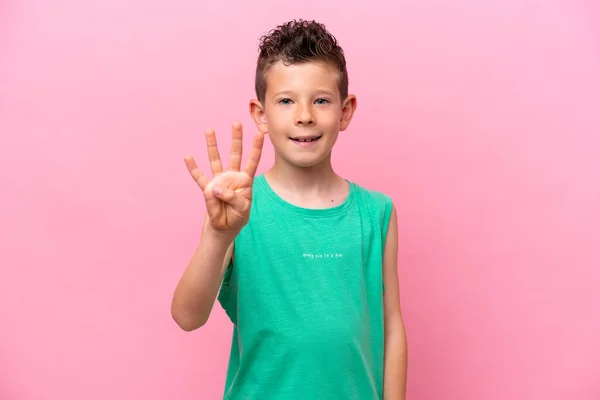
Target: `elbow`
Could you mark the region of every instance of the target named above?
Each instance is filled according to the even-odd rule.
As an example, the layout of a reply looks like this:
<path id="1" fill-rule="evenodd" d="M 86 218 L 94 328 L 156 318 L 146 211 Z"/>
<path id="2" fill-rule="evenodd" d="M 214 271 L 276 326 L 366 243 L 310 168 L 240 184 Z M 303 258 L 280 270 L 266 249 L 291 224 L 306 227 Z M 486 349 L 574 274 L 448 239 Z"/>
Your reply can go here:
<path id="1" fill-rule="evenodd" d="M 207 322 L 207 318 L 195 316 L 189 316 L 191 315 L 180 308 L 181 307 L 171 306 L 171 315 L 176 324 L 184 331 L 191 332 L 200 328 Z"/>
<path id="2" fill-rule="evenodd" d="M 194 324 L 190 324 L 178 323 L 178 325 L 183 331 L 188 332 L 192 332 L 200 328 L 203 325 Z"/>
<path id="3" fill-rule="evenodd" d="M 187 332 L 191 332 L 196 330 L 200 328 L 203 324 L 192 323 L 192 322 L 182 320 L 178 320 L 176 319 L 175 321 L 180 328 L 184 331 Z"/>

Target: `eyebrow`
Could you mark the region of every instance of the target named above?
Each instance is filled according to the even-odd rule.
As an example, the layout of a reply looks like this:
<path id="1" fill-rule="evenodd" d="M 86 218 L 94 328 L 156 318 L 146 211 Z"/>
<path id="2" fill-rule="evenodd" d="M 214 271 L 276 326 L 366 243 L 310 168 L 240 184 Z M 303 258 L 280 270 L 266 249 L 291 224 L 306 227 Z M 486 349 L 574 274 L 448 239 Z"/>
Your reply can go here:
<path id="1" fill-rule="evenodd" d="M 285 91 L 276 92 L 272 97 L 276 97 L 282 95 L 290 95 L 294 93 L 294 92 L 289 90 L 285 90 Z"/>
<path id="2" fill-rule="evenodd" d="M 324 89 L 320 89 L 315 91 L 315 95 L 328 95 L 330 96 L 334 94 L 332 91 Z M 290 95 L 295 94 L 295 92 L 291 90 L 283 90 L 285 91 L 280 91 L 273 94 L 273 97 L 275 97 L 283 95 Z"/>

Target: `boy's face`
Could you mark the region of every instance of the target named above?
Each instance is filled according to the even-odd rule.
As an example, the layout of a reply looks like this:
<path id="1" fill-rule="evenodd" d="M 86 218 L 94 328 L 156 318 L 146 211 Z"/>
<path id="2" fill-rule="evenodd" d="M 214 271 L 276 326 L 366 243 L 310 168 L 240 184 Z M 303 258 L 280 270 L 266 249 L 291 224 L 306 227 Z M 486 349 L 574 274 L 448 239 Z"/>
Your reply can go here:
<path id="1" fill-rule="evenodd" d="M 334 66 L 320 62 L 309 62 L 287 65 L 280 61 L 271 66 L 266 75 L 267 90 L 262 104 L 254 99 L 251 104 L 251 112 L 259 129 L 268 134 L 278 156 L 284 161 L 298 167 L 311 167 L 328 160 L 339 132 L 345 130 L 349 124 L 356 106 L 356 99 L 352 94 L 345 99 L 341 99 L 338 84 L 338 71 Z"/>

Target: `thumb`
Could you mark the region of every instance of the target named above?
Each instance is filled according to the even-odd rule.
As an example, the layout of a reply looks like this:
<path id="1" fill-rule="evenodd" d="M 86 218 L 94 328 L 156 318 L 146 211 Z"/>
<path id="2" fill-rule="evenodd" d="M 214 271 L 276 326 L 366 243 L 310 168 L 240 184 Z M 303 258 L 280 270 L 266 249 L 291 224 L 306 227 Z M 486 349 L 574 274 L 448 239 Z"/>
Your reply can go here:
<path id="1" fill-rule="evenodd" d="M 235 209 L 240 210 L 244 209 L 245 204 L 246 200 L 245 198 L 241 196 L 230 188 L 223 188 L 218 186 L 214 186 L 212 190 L 214 196 L 226 203 L 232 205 Z"/>

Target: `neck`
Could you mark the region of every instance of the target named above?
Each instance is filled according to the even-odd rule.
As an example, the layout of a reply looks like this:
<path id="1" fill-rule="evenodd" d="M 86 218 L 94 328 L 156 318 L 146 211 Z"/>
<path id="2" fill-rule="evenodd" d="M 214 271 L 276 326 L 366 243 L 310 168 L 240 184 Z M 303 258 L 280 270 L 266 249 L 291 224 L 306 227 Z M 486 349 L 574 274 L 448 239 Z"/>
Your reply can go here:
<path id="1" fill-rule="evenodd" d="M 299 193 L 314 194 L 326 192 L 330 192 L 332 188 L 339 186 L 343 178 L 336 174 L 331 163 L 331 156 L 329 156 L 322 162 L 316 165 L 308 167 L 299 167 L 293 166 L 276 156 L 274 166 L 265 173 L 265 177 L 279 188 L 288 191 Z"/>

